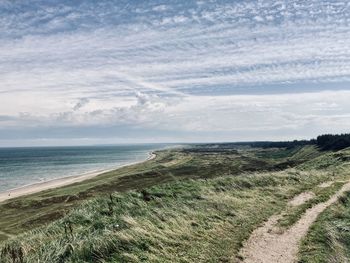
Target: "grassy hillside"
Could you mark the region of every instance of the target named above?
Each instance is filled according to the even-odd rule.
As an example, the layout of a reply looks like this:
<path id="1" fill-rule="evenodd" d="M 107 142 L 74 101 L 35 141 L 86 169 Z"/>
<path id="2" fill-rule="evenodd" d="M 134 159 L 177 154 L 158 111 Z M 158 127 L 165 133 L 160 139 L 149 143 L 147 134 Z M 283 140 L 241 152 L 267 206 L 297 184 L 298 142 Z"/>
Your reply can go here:
<path id="1" fill-rule="evenodd" d="M 319 183 L 333 179 L 342 180 L 347 179 L 347 152 L 333 153 L 321 153 L 313 146 L 300 147 L 293 149 L 266 149 L 234 148 L 224 149 L 207 146 L 159 152 L 157 159 L 143 164 L 121 169 L 86 182 L 10 201 L 0 205 L 1 216 L 0 223 L 4 239 L 30 229 L 34 229 L 3 243 L 1 247 L 1 262 L 112 262 L 220 262 L 235 261 L 243 241 L 247 239 L 252 230 L 273 214 L 285 208 L 289 199 L 304 191 L 314 191 L 317 200 L 322 200 L 322 196 L 329 195 L 335 192 L 339 186 L 332 186 L 322 191 L 318 188 Z M 290 220 L 297 218 L 300 211 L 289 211 Z"/>
<path id="2" fill-rule="evenodd" d="M 244 175 L 233 177 L 224 177 L 207 180 L 186 180 L 149 188 L 143 191 L 133 191 L 125 193 L 114 194 L 109 197 L 99 198 L 89 201 L 62 219 L 46 227 L 35 230 L 7 243 L 3 249 L 3 261 L 10 260 L 13 250 L 18 255 L 25 254 L 23 262 L 80 262 L 94 262 L 98 261 L 111 262 L 137 262 L 141 261 L 164 262 L 193 262 L 197 261 L 208 262 L 227 261 L 236 256 L 242 242 L 256 226 L 265 220 L 274 213 L 279 211 L 285 206 L 288 199 L 300 192 L 313 188 L 328 177 L 326 173 L 310 173 L 294 171 Z"/>
<path id="3" fill-rule="evenodd" d="M 189 149 L 175 149 L 157 152 L 157 158 L 148 162 L 119 169 L 80 183 L 11 200 L 0 204 L 0 241 L 60 218 L 85 200 L 118 192 L 123 192 L 134 189 L 142 189 L 151 186 L 183 179 L 210 178 L 226 175 L 236 175 L 244 172 L 280 170 L 288 165 L 287 158 L 293 154 L 289 151 L 272 159 L 268 157 L 260 157 L 262 153 L 266 155 L 278 153 L 277 155 L 286 150 L 276 149 L 265 150 L 261 149 L 248 149 L 212 147 L 196 147 Z M 312 150 L 317 154 L 318 150 Z"/>
<path id="4" fill-rule="evenodd" d="M 349 244 L 350 236 L 350 192 L 348 192 L 334 205 L 329 208 L 320 215 L 316 222 L 311 228 L 307 236 L 302 243 L 300 251 L 300 262 L 316 262 L 320 263 L 333 262 L 349 262 L 350 254 L 350 242 Z"/>
<path id="5" fill-rule="evenodd" d="M 338 202 L 327 209 L 320 215 L 309 231 L 308 234 L 303 241 L 301 245 L 299 254 L 300 262 L 318 262 L 322 263 L 331 262 L 349 262 L 350 256 L 350 192 L 346 192 L 338 201 Z M 327 157 L 336 156 L 338 161 L 337 172 L 341 171 L 344 173 L 348 173 L 349 169 L 350 150 L 344 150 L 336 153 L 328 154 Z"/>

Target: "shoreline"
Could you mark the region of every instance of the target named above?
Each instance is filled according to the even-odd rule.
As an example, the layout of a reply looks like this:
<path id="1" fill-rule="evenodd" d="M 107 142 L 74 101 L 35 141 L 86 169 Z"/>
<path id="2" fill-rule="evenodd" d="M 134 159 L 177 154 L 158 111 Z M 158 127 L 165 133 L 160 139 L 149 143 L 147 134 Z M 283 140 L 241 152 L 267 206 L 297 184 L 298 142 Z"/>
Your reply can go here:
<path id="1" fill-rule="evenodd" d="M 87 180 L 108 172 L 114 171 L 121 168 L 134 165 L 139 164 L 155 159 L 157 155 L 152 151 L 148 153 L 148 157 L 144 160 L 130 163 L 118 166 L 113 168 L 95 171 L 87 172 L 82 174 L 76 175 L 67 176 L 59 178 L 52 179 L 47 181 L 39 182 L 22 186 L 20 187 L 4 191 L 5 192 L 0 192 L 0 202 L 2 202 L 15 198 L 36 193 L 46 190 L 52 189 L 69 185 Z"/>

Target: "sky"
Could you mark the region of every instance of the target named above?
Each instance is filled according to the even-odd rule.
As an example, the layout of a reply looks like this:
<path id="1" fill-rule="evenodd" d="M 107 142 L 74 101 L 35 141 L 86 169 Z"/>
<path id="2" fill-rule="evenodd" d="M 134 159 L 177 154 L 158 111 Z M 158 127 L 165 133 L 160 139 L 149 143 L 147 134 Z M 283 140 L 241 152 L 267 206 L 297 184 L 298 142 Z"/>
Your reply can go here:
<path id="1" fill-rule="evenodd" d="M 176 0 L 169 1 L 105 0 L 96 1 L 88 0 L 0 0 L 0 146 L 70 145 L 161 142 L 194 142 L 284 140 L 311 138 L 324 133 L 350 132 L 350 1 L 296 0 L 277 1 L 221 0 L 206 1 Z"/>

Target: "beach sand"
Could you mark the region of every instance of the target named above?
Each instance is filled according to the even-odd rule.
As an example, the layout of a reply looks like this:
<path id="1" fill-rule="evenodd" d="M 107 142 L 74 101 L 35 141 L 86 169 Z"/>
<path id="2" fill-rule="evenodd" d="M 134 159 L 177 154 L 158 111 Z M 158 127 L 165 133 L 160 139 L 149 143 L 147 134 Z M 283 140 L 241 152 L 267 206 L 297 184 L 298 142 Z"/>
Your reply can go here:
<path id="1" fill-rule="evenodd" d="M 17 188 L 6 191 L 0 193 L 0 202 L 2 202 L 14 198 L 35 193 L 46 190 L 60 187 L 65 186 L 76 183 L 93 178 L 104 173 L 116 170 L 124 167 L 141 163 L 154 159 L 157 155 L 155 153 L 151 152 L 146 160 L 138 162 L 131 163 L 124 165 L 111 169 L 95 171 L 90 172 L 79 175 L 73 176 L 69 176 L 32 184 Z"/>

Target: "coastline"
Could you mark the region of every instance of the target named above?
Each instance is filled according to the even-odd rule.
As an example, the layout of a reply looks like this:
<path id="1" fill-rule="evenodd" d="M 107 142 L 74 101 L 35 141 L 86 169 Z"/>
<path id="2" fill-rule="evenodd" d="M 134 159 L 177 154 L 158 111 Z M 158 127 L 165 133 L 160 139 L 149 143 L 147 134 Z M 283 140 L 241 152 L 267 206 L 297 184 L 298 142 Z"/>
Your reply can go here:
<path id="1" fill-rule="evenodd" d="M 4 201 L 19 197 L 36 193 L 46 190 L 52 189 L 69 185 L 87 180 L 108 172 L 114 171 L 121 168 L 129 166 L 146 162 L 156 158 L 157 155 L 152 151 L 148 153 L 147 159 L 122 165 L 109 169 L 88 172 L 80 175 L 67 176 L 46 181 L 42 182 L 35 183 L 4 191 L 5 192 L 0 192 L 0 202 L 4 202 Z"/>

